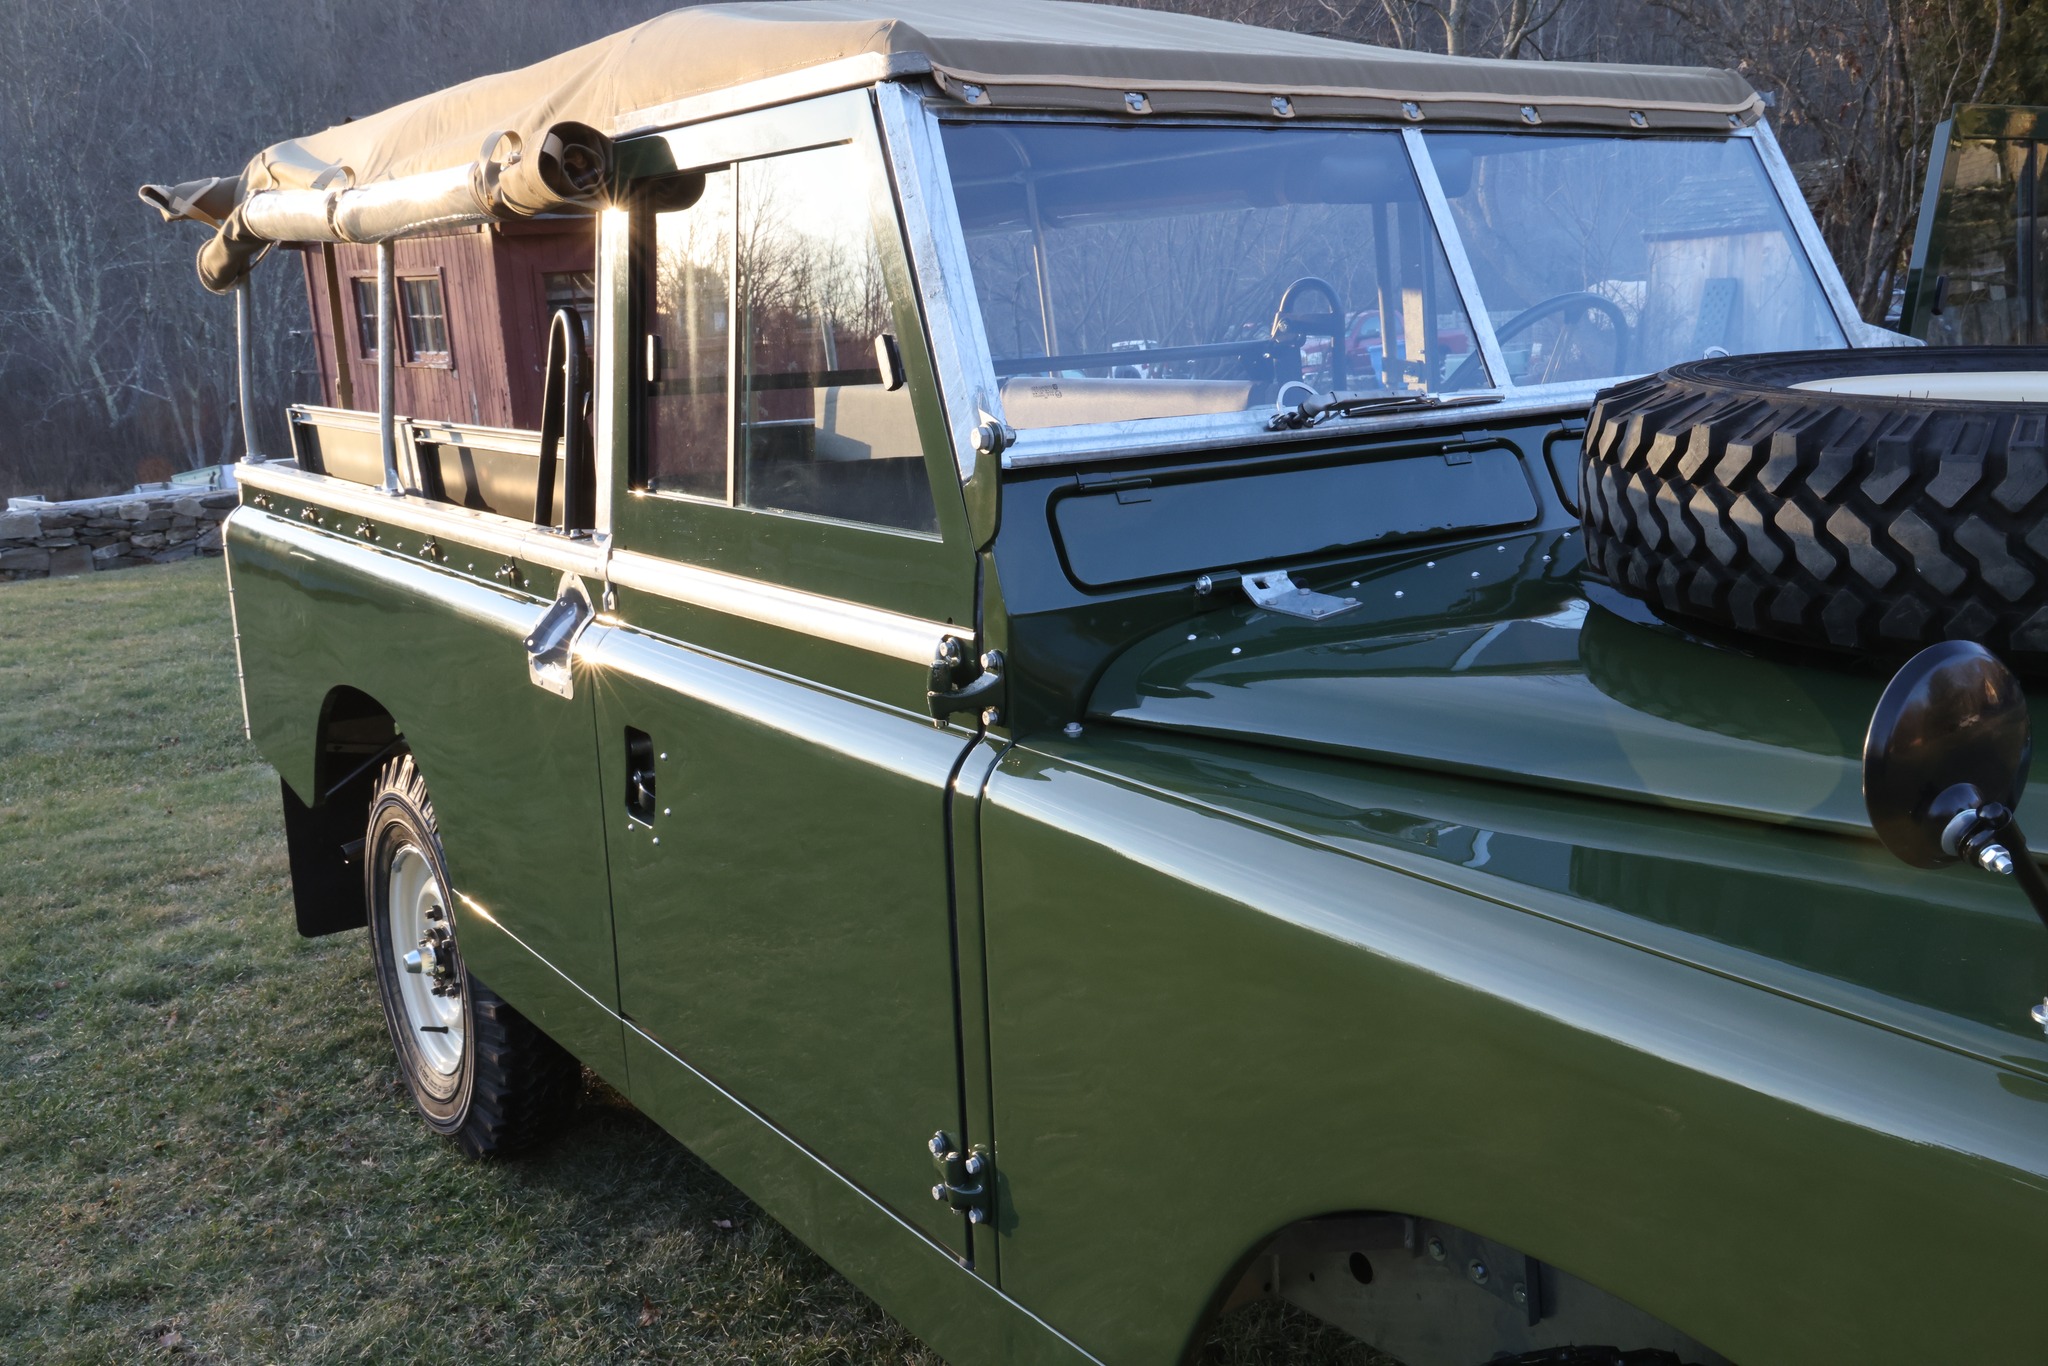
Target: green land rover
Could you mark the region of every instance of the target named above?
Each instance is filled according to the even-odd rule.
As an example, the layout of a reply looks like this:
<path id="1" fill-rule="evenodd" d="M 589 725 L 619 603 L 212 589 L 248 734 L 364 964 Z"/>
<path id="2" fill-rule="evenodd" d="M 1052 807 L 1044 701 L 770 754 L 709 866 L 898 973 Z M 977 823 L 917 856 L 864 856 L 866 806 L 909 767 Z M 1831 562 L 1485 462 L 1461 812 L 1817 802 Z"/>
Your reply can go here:
<path id="1" fill-rule="evenodd" d="M 299 252 L 313 304 L 327 401 L 291 410 L 292 451 L 241 465 L 226 542 L 248 732 L 281 776 L 297 917 L 308 936 L 365 927 L 402 1074 L 428 1124 L 473 1155 L 546 1136 L 588 1065 L 755 1199 L 949 1359 L 963 1363 L 1176 1363 L 1203 1342 L 1218 1314 L 1278 1296 L 1408 1363 L 2038 1363 L 2048 1359 L 2048 1298 L 2030 1252 L 2048 1229 L 2048 937 L 2015 889 L 2041 883 L 2011 812 L 2024 781 L 2027 713 L 2010 678 L 1976 640 L 2029 669 L 2048 659 L 2047 362 L 1929 350 L 1860 321 L 1762 113 L 1728 71 L 1483 61 L 1416 55 L 1155 12 L 1041 1 L 802 0 L 682 9 L 536 67 L 488 77 L 264 151 L 239 176 L 144 188 L 165 216 L 211 227 L 199 271 L 246 309 L 248 272 L 276 246 Z"/>

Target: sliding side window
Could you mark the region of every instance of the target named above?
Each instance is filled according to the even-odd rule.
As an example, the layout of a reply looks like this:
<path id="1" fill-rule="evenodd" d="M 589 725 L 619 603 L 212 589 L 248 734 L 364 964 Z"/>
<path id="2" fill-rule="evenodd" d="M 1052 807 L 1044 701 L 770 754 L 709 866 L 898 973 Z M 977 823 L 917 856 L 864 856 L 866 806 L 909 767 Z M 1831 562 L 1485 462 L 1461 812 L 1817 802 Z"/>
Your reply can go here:
<path id="1" fill-rule="evenodd" d="M 652 215 L 644 488 L 751 507 L 913 531 L 936 532 L 936 518 L 927 469 L 892 325 L 870 167 L 860 148 L 842 145 L 744 162 L 706 176 L 702 196 L 690 207 Z"/>

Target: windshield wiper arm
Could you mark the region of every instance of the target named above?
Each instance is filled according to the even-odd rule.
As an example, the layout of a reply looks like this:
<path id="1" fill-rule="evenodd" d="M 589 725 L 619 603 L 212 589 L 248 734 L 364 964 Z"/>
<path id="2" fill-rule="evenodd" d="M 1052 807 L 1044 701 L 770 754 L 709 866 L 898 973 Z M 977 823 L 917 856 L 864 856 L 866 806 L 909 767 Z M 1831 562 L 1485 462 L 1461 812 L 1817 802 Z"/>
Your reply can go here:
<path id="1" fill-rule="evenodd" d="M 1353 391 L 1336 391 L 1312 396 L 1291 407 L 1277 407 L 1266 428 L 1273 431 L 1298 430 L 1315 426 L 1333 416 L 1360 417 L 1393 412 L 1402 412 L 1494 404 L 1502 401 L 1502 395 L 1476 394 L 1445 396 L 1425 394 L 1394 394 Z"/>

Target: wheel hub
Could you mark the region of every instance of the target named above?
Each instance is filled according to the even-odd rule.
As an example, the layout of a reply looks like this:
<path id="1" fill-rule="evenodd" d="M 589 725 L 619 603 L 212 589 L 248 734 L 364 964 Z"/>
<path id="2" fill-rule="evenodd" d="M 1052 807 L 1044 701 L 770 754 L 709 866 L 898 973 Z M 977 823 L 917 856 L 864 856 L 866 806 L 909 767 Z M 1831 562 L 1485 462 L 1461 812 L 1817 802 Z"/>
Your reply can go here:
<path id="1" fill-rule="evenodd" d="M 397 994 L 424 1065 L 444 1077 L 452 1077 L 462 1065 L 466 1028 L 459 957 L 439 878 L 431 860 L 419 846 L 407 841 L 394 850 L 387 877 L 390 951 L 400 971 Z"/>
<path id="2" fill-rule="evenodd" d="M 451 937 L 443 924 L 437 924 L 416 942 L 419 946 L 403 955 L 401 962 L 406 971 L 429 978 L 429 991 L 436 996 L 446 996 L 457 991 L 454 948 Z M 445 913 L 438 907 L 431 907 L 425 913 L 430 920 L 444 920 Z"/>

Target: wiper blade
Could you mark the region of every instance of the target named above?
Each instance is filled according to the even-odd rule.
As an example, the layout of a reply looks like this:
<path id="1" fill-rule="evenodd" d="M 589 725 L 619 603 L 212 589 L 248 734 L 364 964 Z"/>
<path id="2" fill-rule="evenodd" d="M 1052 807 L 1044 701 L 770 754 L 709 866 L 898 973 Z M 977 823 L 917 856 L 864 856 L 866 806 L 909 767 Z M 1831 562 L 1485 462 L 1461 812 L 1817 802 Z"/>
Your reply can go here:
<path id="1" fill-rule="evenodd" d="M 1277 407 L 1266 426 L 1271 431 L 1298 430 L 1316 426 L 1332 417 L 1360 417 L 1396 412 L 1418 411 L 1495 404 L 1503 400 L 1499 394 L 1475 394 L 1444 396 L 1425 394 L 1394 394 L 1353 391 L 1337 391 L 1312 396 L 1291 407 Z"/>

